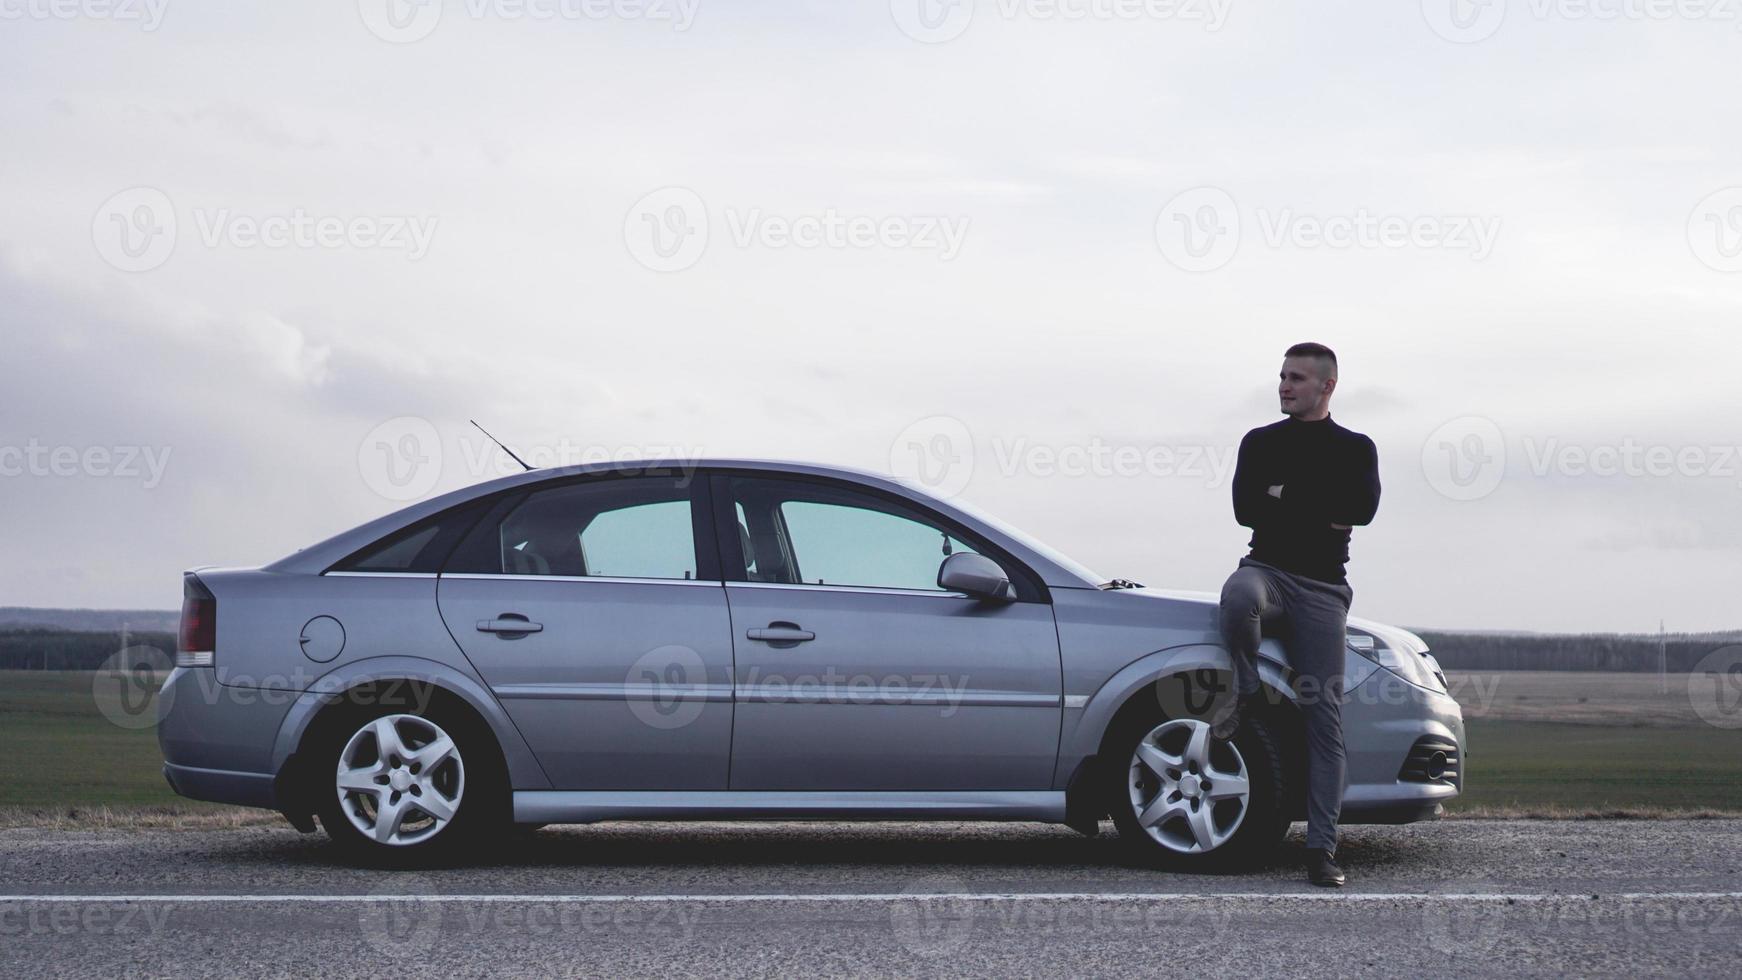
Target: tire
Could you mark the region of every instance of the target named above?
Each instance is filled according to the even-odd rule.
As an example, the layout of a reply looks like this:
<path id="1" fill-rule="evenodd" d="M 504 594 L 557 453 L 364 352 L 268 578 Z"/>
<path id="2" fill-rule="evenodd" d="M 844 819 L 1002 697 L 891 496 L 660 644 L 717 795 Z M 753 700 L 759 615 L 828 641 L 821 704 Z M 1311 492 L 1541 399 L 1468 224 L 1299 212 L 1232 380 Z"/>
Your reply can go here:
<path id="1" fill-rule="evenodd" d="M 310 789 L 321 825 L 346 861 L 370 867 L 419 868 L 452 863 L 500 841 L 507 824 L 509 794 L 498 748 L 486 725 L 469 709 L 439 696 L 415 705 L 400 699 L 336 708 L 313 737 Z"/>
<path id="2" fill-rule="evenodd" d="M 1231 741 L 1214 739 L 1205 720 L 1193 717 L 1169 718 L 1156 708 L 1127 717 L 1110 739 L 1102 766 L 1107 804 L 1129 858 L 1142 865 L 1185 871 L 1224 871 L 1251 866 L 1272 854 L 1288 829 L 1283 763 L 1274 722 L 1259 714 L 1246 719 Z"/>

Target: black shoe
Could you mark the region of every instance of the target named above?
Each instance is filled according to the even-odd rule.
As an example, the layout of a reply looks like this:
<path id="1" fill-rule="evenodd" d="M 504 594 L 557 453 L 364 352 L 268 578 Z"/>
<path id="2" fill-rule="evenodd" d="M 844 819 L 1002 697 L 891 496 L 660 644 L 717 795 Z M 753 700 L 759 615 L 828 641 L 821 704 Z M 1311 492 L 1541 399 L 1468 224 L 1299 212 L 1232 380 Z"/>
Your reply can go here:
<path id="1" fill-rule="evenodd" d="M 1346 881 L 1345 873 L 1333 862 L 1331 852 L 1320 849 L 1308 849 L 1306 859 L 1309 881 L 1314 885 L 1326 887 L 1342 887 Z"/>
<path id="2" fill-rule="evenodd" d="M 1213 719 L 1211 725 L 1211 733 L 1214 738 L 1226 741 L 1231 740 L 1239 729 L 1246 716 L 1250 714 L 1254 703 L 1257 698 L 1255 694 L 1234 697 L 1218 716 Z"/>

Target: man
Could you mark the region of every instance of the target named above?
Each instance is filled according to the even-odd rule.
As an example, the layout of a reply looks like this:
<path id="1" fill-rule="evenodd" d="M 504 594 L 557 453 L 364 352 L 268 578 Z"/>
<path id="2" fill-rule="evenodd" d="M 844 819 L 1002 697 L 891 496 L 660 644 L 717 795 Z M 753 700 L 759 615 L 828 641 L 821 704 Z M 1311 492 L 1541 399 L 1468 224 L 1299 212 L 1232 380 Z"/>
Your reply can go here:
<path id="1" fill-rule="evenodd" d="M 1249 431 L 1241 442 L 1233 485 L 1235 520 L 1253 530 L 1249 554 L 1225 583 L 1220 598 L 1219 629 L 1233 660 L 1236 696 L 1214 722 L 1213 735 L 1229 740 L 1255 708 L 1261 691 L 1256 661 L 1262 635 L 1281 635 L 1295 674 L 1306 734 L 1308 828 L 1306 842 L 1309 879 L 1316 885 L 1341 886 L 1346 878 L 1334 861 L 1338 820 L 1346 784 L 1345 755 L 1340 716 L 1347 613 L 1354 594 L 1344 575 L 1352 526 L 1369 524 L 1376 511 L 1380 494 L 1375 445 L 1367 436 L 1345 429 L 1330 418 L 1329 403 L 1339 378 L 1335 354 L 1322 344 L 1302 343 L 1287 349 L 1278 387 L 1283 421 Z"/>

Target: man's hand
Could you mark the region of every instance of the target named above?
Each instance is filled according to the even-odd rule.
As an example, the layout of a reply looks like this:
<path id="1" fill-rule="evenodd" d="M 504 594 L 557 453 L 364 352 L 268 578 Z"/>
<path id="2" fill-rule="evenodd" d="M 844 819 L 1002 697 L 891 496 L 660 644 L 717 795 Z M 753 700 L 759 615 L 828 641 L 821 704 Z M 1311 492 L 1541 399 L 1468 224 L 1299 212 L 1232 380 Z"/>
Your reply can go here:
<path id="1" fill-rule="evenodd" d="M 1273 485 L 1268 488 L 1267 493 L 1271 496 L 1280 499 L 1283 491 L 1283 485 Z"/>

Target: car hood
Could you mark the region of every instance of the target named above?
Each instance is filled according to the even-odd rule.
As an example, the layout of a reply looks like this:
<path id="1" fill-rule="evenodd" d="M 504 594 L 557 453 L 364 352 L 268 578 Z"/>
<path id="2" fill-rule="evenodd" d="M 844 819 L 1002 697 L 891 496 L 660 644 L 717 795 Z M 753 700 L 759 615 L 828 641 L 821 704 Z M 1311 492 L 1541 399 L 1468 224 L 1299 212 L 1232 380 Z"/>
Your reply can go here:
<path id="1" fill-rule="evenodd" d="M 1350 629 L 1372 634 L 1390 648 L 1401 652 L 1428 653 L 1428 646 L 1420 637 L 1406 629 L 1351 615 L 1346 619 Z M 1136 589 L 1125 590 L 1123 594 L 1149 597 L 1177 602 L 1188 602 L 1213 607 L 1218 606 L 1220 599 L 1218 593 L 1188 590 L 1144 587 Z"/>

